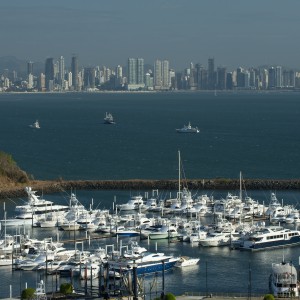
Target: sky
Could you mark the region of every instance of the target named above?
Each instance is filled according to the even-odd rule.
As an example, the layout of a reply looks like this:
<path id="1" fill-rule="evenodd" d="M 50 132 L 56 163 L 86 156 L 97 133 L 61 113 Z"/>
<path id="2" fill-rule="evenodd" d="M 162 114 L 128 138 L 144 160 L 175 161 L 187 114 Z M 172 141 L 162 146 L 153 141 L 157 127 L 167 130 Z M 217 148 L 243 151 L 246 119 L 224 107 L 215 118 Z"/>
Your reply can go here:
<path id="1" fill-rule="evenodd" d="M 0 56 L 12 55 L 20 59 L 44 62 L 46 58 L 64 56 L 66 66 L 70 65 L 72 55 L 77 54 L 81 66 L 103 65 L 112 68 L 118 65 L 126 65 L 129 57 L 143 57 L 146 63 L 152 64 L 157 59 L 169 59 L 171 68 L 179 71 L 189 67 L 190 63 L 200 63 L 207 67 L 207 60 L 212 56 L 215 60 L 215 66 L 223 66 L 233 70 L 239 67 L 254 67 L 264 65 L 279 65 L 291 68 L 300 68 L 300 20 L 299 16 L 300 8 L 300 0 L 150 0 L 25 0 L 1 1 L 0 16 Z"/>

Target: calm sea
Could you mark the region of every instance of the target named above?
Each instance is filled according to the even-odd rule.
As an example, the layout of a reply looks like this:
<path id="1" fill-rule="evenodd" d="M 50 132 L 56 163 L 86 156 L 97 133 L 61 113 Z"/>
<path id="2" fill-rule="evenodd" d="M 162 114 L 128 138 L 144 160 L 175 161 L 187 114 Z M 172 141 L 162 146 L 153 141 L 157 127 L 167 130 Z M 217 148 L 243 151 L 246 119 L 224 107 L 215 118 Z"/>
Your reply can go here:
<path id="1" fill-rule="evenodd" d="M 177 153 L 180 149 L 187 178 L 238 178 L 240 170 L 244 173 L 244 178 L 298 178 L 300 163 L 300 140 L 299 136 L 300 120 L 300 108 L 299 93 L 220 93 L 215 97 L 213 93 L 68 93 L 64 94 L 0 94 L 0 149 L 12 154 L 19 166 L 38 179 L 53 179 L 61 177 L 65 179 L 124 179 L 139 178 L 152 179 L 177 177 Z M 176 133 L 175 129 L 189 123 L 200 128 L 200 134 L 184 135 Z M 112 126 L 103 124 L 104 112 L 112 112 L 118 124 Z M 38 118 L 42 129 L 34 130 L 28 127 Z"/>
<path id="2" fill-rule="evenodd" d="M 300 108 L 299 93 L 220 93 L 216 96 L 212 93 L 70 93 L 66 94 L 0 94 L 0 150 L 10 153 L 20 167 L 38 179 L 120 179 L 143 178 L 148 179 L 177 178 L 178 168 L 177 151 L 181 152 L 186 178 L 238 178 L 241 170 L 245 178 L 299 178 L 300 156 L 299 148 Z M 250 285 L 252 293 L 267 293 L 271 264 L 282 260 L 283 255 L 298 266 L 299 247 L 253 253 L 232 251 L 228 248 L 205 249 L 187 244 L 159 241 L 157 247 L 160 252 L 200 257 L 200 265 L 192 269 L 174 270 L 166 274 L 166 290 L 178 294 L 188 291 L 237 292 L 247 293 Z M 0 298 L 9 297 L 9 285 L 13 285 L 13 295 L 18 296 L 26 283 L 33 287 L 43 274 L 32 272 L 13 272 L 7 267 L 0 269 L 1 285 Z M 93 197 L 94 207 L 110 208 L 115 195 L 118 202 L 126 202 L 132 192 L 128 191 L 77 191 L 79 201 L 88 206 Z M 290 204 L 298 205 L 299 191 L 277 191 L 278 198 Z M 191 135 L 177 134 L 175 130 L 190 122 L 200 128 L 200 133 Z M 50 229 L 41 230 L 26 228 L 26 232 L 36 237 L 57 236 L 57 231 Z M 250 195 L 261 202 L 269 203 L 270 191 L 249 191 Z M 64 204 L 68 203 L 68 194 L 45 195 L 49 200 Z M 5 205 L 10 217 L 16 204 L 22 203 L 22 199 L 5 199 Z M 111 112 L 117 121 L 117 125 L 103 125 L 104 112 Z M 226 196 L 226 191 L 192 191 L 196 193 L 208 193 L 217 197 Z M 44 278 L 48 290 L 55 289 L 55 277 Z M 96 247 L 115 242 L 115 240 L 101 240 L 92 245 Z M 161 277 L 158 277 L 158 286 L 152 289 L 153 296 L 161 291 Z M 156 244 L 141 240 L 142 245 L 154 251 Z M 29 127 L 37 118 L 42 129 L 36 130 Z M 148 291 L 153 282 L 153 277 L 146 279 L 145 286 Z M 7 229 L 11 234 L 23 229 Z M 68 238 L 65 233 L 59 232 L 60 238 Z M 169 191 L 160 191 L 164 197 Z M 2 208 L 0 216 L 4 217 Z"/>

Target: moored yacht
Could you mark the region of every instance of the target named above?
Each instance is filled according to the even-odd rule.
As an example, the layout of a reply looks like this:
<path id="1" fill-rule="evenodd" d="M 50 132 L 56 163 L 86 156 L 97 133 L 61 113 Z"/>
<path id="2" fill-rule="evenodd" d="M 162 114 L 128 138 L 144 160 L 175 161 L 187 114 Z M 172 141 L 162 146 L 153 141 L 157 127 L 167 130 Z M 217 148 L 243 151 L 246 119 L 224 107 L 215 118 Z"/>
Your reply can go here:
<path id="1" fill-rule="evenodd" d="M 299 297 L 299 288 L 297 280 L 297 273 L 296 269 L 291 262 L 287 263 L 283 261 L 284 262 L 278 263 L 272 263 L 272 272 L 269 278 L 269 285 L 270 291 L 275 297 L 286 298 Z"/>
<path id="2" fill-rule="evenodd" d="M 280 226 L 266 226 L 250 235 L 242 244 L 240 248 L 242 250 L 249 250 L 253 251 L 269 249 L 274 248 L 298 245 L 300 244 L 300 231 L 296 230 L 287 229 Z"/>
<path id="3" fill-rule="evenodd" d="M 23 205 L 19 205 L 15 207 L 15 211 L 16 215 L 15 218 L 3 220 L 0 221 L 6 224 L 6 226 L 13 226 L 26 224 L 30 224 L 38 220 L 32 220 L 38 215 L 47 214 L 45 213 L 64 211 L 68 210 L 68 206 L 54 204 L 53 202 L 44 199 L 40 199 L 40 196 L 36 195 L 36 191 L 33 191 L 31 187 L 26 187 L 25 189 L 27 193 L 28 197 L 27 202 Z"/>

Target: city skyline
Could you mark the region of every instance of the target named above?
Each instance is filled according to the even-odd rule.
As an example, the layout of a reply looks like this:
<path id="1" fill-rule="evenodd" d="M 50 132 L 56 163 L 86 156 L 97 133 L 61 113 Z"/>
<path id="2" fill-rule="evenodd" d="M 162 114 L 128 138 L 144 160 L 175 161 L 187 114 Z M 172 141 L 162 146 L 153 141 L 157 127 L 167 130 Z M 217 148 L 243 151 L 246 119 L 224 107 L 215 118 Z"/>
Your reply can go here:
<path id="1" fill-rule="evenodd" d="M 215 0 L 165 1 L 154 0 L 150 3 L 135 0 L 128 2 L 117 0 L 102 2 L 91 0 L 88 4 L 75 0 L 43 2 L 36 0 L 23 1 L 15 0 L 3 4 L 0 13 L 0 24 L 3 43 L 0 52 L 0 56 L 11 55 L 24 59 L 43 62 L 48 57 L 64 57 L 68 66 L 74 53 L 79 57 L 81 65 L 89 66 L 98 65 L 114 66 L 118 64 L 125 65 L 129 57 L 143 57 L 146 62 L 154 62 L 157 58 L 169 60 L 171 69 L 182 70 L 191 62 L 205 64 L 209 56 L 217 58 L 216 66 L 221 65 L 233 70 L 240 66 L 246 67 L 262 65 L 280 65 L 292 68 L 299 68 L 299 43 L 297 28 L 300 2 L 296 0 L 285 2 L 274 0 L 243 2 L 237 0 L 219 1 Z"/>

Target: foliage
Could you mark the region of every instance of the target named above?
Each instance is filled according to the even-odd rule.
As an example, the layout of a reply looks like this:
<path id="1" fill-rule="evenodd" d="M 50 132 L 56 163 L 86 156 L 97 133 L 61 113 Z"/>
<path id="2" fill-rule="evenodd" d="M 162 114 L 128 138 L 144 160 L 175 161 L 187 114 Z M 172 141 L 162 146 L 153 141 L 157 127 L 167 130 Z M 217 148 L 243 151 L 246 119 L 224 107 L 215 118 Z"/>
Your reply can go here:
<path id="1" fill-rule="evenodd" d="M 27 174 L 18 167 L 12 156 L 2 151 L 0 151 L 0 177 L 6 178 L 14 182 L 21 183 L 25 183 L 29 181 Z"/>
<path id="2" fill-rule="evenodd" d="M 175 298 L 174 294 L 170 293 L 167 293 L 163 295 L 162 293 L 161 297 L 158 297 L 153 300 L 176 300 L 176 296 Z M 266 300 L 270 300 L 272 299 L 268 299 Z"/>
<path id="3" fill-rule="evenodd" d="M 271 294 L 266 294 L 263 299 L 264 300 L 275 300 L 274 296 Z"/>
<path id="4" fill-rule="evenodd" d="M 28 288 L 23 290 L 21 295 L 21 299 L 33 299 L 34 297 L 35 289 L 31 288 Z"/>
<path id="5" fill-rule="evenodd" d="M 62 283 L 60 286 L 60 292 L 65 295 L 70 294 L 72 294 L 73 291 L 73 287 L 71 283 Z"/>
<path id="6" fill-rule="evenodd" d="M 176 296 L 175 298 L 174 294 L 170 293 L 166 293 L 164 296 L 164 300 L 176 300 Z"/>

